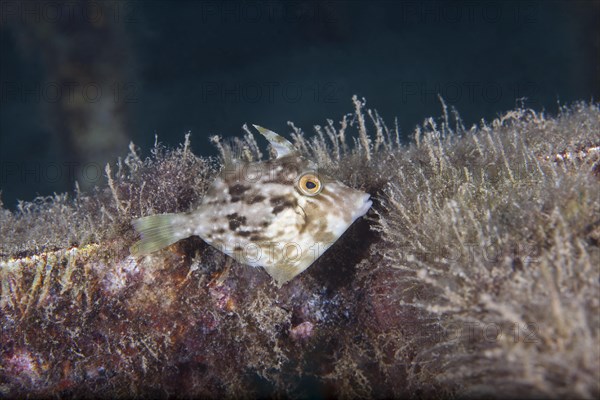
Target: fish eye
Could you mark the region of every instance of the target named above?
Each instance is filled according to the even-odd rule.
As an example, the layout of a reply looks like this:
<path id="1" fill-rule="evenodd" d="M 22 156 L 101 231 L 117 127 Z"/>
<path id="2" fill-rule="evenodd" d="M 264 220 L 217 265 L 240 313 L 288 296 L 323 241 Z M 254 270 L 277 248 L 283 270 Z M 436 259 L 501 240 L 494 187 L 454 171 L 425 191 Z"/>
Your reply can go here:
<path id="1" fill-rule="evenodd" d="M 314 196 L 320 193 L 323 187 L 322 183 L 318 176 L 314 173 L 305 173 L 298 179 L 297 186 L 300 192 L 308 196 Z"/>

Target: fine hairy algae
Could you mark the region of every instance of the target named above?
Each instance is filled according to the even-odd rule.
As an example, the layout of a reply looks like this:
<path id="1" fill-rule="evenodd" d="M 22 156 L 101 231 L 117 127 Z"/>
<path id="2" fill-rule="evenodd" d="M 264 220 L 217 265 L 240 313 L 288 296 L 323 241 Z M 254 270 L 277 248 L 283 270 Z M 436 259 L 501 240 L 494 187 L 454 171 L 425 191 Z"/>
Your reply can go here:
<path id="1" fill-rule="evenodd" d="M 86 193 L 80 191 L 19 203 L 16 211 L 0 209 L 0 397 L 170 397 L 383 397 L 598 398 L 600 392 L 600 110 L 598 104 L 581 102 L 561 108 L 553 115 L 520 107 L 468 129 L 442 102 L 442 117 L 426 119 L 403 144 L 396 128 L 355 96 L 353 112 L 304 132 L 293 124 L 275 129 L 292 145 L 263 129 L 274 150 L 270 156 L 263 155 L 250 128 L 228 141 L 212 138 L 221 155 L 216 159 L 193 154 L 188 135 L 181 146 L 170 150 L 157 143 L 147 157 L 132 144 L 128 156 L 106 167 L 106 184 Z M 260 268 L 214 244 L 232 238 L 245 245 L 263 243 L 256 238 L 300 237 L 306 232 L 311 240 L 332 245 L 298 275 L 299 267 L 277 276 L 277 264 Z M 289 163 L 294 176 L 271 175 L 259 185 L 238 182 L 235 168 L 252 165 L 285 170 Z M 190 231 L 176 234 L 162 228 L 177 215 L 186 218 L 173 232 L 185 225 Z M 223 204 L 215 222 L 201 210 L 212 201 Z M 321 200 L 341 224 L 336 228 L 331 216 L 313 217 L 323 212 Z M 341 190 L 357 202 L 343 205 Z M 129 251 L 141 237 L 134 226 L 143 233 L 137 254 Z"/>
<path id="2" fill-rule="evenodd" d="M 165 214 L 143 217 L 133 221 L 136 230 L 142 234 L 142 239 L 132 247 L 132 254 L 139 256 L 156 251 L 187 237 L 195 235 L 246 265 L 264 267 L 280 286 L 306 269 L 332 245 L 356 219 L 364 215 L 372 205 L 369 194 L 356 190 L 320 173 L 316 164 L 300 155 L 290 142 L 273 132 L 255 125 L 256 129 L 267 138 L 278 156 L 273 160 L 250 163 L 231 160 L 225 164 L 220 174 L 212 183 L 198 208 L 191 212 L 178 214 Z"/>

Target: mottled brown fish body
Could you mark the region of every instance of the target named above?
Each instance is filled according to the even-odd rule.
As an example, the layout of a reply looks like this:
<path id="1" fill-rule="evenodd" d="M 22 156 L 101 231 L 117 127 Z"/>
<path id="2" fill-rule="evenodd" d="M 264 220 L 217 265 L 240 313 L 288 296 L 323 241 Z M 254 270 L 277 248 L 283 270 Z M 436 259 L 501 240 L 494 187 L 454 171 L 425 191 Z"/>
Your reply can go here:
<path id="1" fill-rule="evenodd" d="M 226 166 L 212 184 L 197 210 L 190 213 L 145 217 L 134 222 L 134 226 L 142 235 L 137 252 L 142 255 L 164 243 L 169 244 L 186 237 L 197 235 L 210 244 L 244 264 L 264 267 L 278 285 L 282 285 L 306 269 L 331 246 L 355 220 L 366 213 L 371 205 L 368 194 L 351 188 L 338 181 L 319 173 L 314 163 L 300 156 L 287 141 L 279 136 L 275 145 L 272 131 L 267 136 L 279 154 L 276 159 L 253 163 L 233 163 Z M 162 242 L 152 246 L 144 245 L 147 233 Z M 161 219 L 160 224 L 163 228 L 151 226 L 152 218 Z M 162 237 L 152 232 L 165 233 Z"/>

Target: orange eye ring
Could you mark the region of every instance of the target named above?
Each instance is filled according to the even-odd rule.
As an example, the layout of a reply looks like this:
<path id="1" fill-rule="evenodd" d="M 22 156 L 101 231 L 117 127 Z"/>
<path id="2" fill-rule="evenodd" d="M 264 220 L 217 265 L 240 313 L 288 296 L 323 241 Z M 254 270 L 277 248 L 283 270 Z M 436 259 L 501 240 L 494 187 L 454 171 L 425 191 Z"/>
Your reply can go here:
<path id="1" fill-rule="evenodd" d="M 301 175 L 297 182 L 297 186 L 299 191 L 303 194 L 309 196 L 314 196 L 318 195 L 321 191 L 323 187 L 322 181 L 315 173 L 309 172 Z"/>

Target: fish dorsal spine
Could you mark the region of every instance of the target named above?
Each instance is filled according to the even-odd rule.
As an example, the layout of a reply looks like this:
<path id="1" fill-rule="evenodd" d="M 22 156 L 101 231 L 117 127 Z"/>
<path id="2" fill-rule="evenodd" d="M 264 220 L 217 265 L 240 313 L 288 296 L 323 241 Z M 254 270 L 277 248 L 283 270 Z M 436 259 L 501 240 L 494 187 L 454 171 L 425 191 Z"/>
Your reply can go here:
<path id="1" fill-rule="evenodd" d="M 277 153 L 277 159 L 293 153 L 297 151 L 293 146 L 288 140 L 276 133 L 263 127 L 257 125 L 253 125 L 261 135 L 262 135 L 266 138 Z"/>

